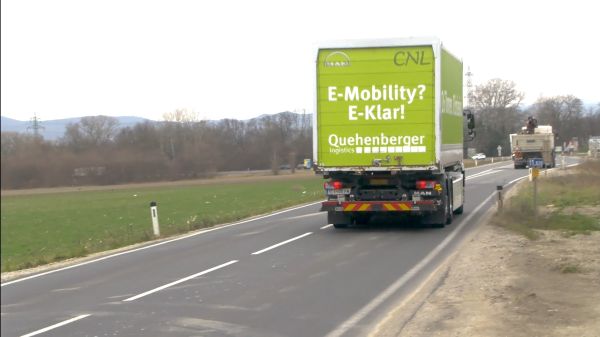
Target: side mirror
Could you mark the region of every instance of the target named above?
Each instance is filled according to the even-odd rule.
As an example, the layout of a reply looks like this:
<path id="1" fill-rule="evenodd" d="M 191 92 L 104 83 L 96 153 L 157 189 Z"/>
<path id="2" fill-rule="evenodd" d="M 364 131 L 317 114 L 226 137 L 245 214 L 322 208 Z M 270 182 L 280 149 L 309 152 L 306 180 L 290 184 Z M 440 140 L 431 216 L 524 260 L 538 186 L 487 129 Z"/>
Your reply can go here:
<path id="1" fill-rule="evenodd" d="M 471 141 L 475 136 L 475 132 L 474 130 L 475 128 L 475 119 L 474 115 L 472 111 L 468 109 L 463 110 L 463 114 L 467 119 L 467 123 L 468 135 Z"/>
<path id="2" fill-rule="evenodd" d="M 475 119 L 474 114 L 470 111 L 468 109 L 467 118 L 467 127 L 470 131 L 471 130 L 475 129 Z"/>

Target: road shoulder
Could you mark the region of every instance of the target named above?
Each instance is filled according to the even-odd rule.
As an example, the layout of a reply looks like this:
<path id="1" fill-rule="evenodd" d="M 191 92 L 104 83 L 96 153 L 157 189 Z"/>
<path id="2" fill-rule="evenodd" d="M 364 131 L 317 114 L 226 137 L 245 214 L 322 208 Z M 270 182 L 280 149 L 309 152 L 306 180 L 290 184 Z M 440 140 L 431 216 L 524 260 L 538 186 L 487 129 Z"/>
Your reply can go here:
<path id="1" fill-rule="evenodd" d="M 544 336 L 596 336 L 600 328 L 600 240 L 600 233 L 594 232 L 588 235 L 565 236 L 558 232 L 541 231 L 541 236 L 536 242 L 491 224 L 484 226 L 432 277 L 411 302 L 419 303 L 418 307 L 402 306 L 402 310 L 396 310 L 397 320 L 388 318 L 386 326 L 378 330 L 377 336 L 535 336 L 542 332 Z M 419 302 L 418 296 L 425 299 Z"/>

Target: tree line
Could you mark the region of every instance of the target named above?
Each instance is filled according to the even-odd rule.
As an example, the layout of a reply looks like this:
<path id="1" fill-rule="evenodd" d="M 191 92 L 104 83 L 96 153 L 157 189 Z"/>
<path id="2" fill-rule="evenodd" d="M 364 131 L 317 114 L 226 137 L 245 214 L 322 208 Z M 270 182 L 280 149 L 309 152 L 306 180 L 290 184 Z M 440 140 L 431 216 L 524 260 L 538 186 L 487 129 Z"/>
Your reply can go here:
<path id="1" fill-rule="evenodd" d="M 84 117 L 77 123 L 67 125 L 64 136 L 58 141 L 51 142 L 30 134 L 3 132 L 1 136 L 1 183 L 3 189 L 64 186 L 95 184 L 114 184 L 136 182 L 189 179 L 211 176 L 220 171 L 269 169 L 276 173 L 283 164 L 293 169 L 302 159 L 312 157 L 312 128 L 310 115 L 286 112 L 275 115 L 268 115 L 246 121 L 227 119 L 216 121 L 198 120 L 197 114 L 181 109 L 164 115 L 166 121 L 138 123 L 134 126 L 120 129 L 116 118 L 105 116 Z"/>
<path id="2" fill-rule="evenodd" d="M 105 116 L 89 116 L 67 126 L 64 136 L 58 141 L 47 141 L 37 135 L 5 132 L 1 136 L 1 185 L 3 189 L 103 184 L 189 179 L 212 176 L 219 171 L 270 169 L 276 174 L 282 165 L 293 168 L 305 158 L 312 158 L 312 115 L 286 112 L 275 115 L 267 115 L 245 121 L 230 119 L 215 121 L 199 120 L 197 114 L 183 109 L 164 114 L 164 121 L 140 123 L 132 127 L 119 128 L 117 119 Z M 557 145 L 577 137 L 584 150 L 590 136 L 600 136 L 600 104 L 586 109 L 580 99 L 570 95 L 539 98 L 534 104 L 524 109 L 521 107 L 524 94 L 518 91 L 514 82 L 498 79 L 494 79 L 476 87 L 468 96 L 468 104 L 475 113 L 477 137 L 464 146 L 489 155 L 496 155 L 499 144 L 505 156 L 510 154 L 509 134 L 520 130 L 528 116 L 534 116 L 540 125 L 552 125 L 557 137 Z"/>

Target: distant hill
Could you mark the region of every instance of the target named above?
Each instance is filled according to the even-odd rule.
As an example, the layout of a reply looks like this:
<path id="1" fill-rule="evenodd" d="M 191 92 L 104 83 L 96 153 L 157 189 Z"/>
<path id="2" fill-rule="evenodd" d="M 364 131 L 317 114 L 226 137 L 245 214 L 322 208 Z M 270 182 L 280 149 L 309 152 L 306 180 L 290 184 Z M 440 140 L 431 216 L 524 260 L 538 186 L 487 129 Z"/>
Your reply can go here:
<path id="1" fill-rule="evenodd" d="M 44 128 L 39 131 L 45 140 L 57 140 L 63 136 L 67 125 L 71 123 L 78 123 L 82 117 L 78 117 L 76 118 L 72 118 L 52 120 L 41 120 L 40 125 Z M 31 121 L 21 121 L 6 117 L 1 116 L 1 132 L 8 132 L 31 133 Z M 132 116 L 122 116 L 116 117 L 119 122 L 119 128 L 131 127 L 138 123 L 142 123 L 149 120 L 144 118 Z"/>
<path id="2" fill-rule="evenodd" d="M 63 137 L 66 129 L 66 126 L 71 123 L 78 123 L 82 117 L 75 117 L 77 118 L 72 118 L 52 120 L 41 120 L 40 125 L 44 128 L 40 130 L 40 132 L 44 139 L 52 141 Z M 31 129 L 32 121 L 22 121 L 2 116 L 1 119 L 1 132 L 8 132 L 31 133 Z M 130 116 L 121 116 L 119 117 L 115 117 L 119 122 L 119 128 L 131 127 L 139 123 L 142 123 L 147 121 L 156 122 L 145 118 Z M 260 121 L 271 117 L 288 114 L 295 115 L 299 115 L 298 113 L 286 111 L 271 115 L 264 114 L 254 118 L 243 120 L 242 121 L 247 123 L 256 120 Z M 223 120 L 210 120 L 206 122 L 210 125 L 216 125 Z M 312 120 L 312 114 L 306 113 L 305 115 L 310 126 Z"/>

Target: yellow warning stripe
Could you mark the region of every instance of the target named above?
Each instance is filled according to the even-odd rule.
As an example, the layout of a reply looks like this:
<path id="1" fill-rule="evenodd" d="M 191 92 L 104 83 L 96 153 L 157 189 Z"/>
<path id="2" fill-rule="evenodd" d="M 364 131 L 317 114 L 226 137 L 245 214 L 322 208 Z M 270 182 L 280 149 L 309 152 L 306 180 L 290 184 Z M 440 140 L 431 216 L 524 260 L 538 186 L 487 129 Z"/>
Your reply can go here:
<path id="1" fill-rule="evenodd" d="M 372 208 L 372 204 L 368 203 L 347 203 L 344 207 L 343 211 L 349 212 L 350 211 L 370 211 Z M 411 206 L 404 203 L 383 203 L 379 205 L 381 205 L 385 211 L 411 211 Z"/>
<path id="2" fill-rule="evenodd" d="M 392 204 L 387 203 L 383 204 L 384 208 L 389 211 L 395 211 L 396 209 L 393 205 L 393 204 Z"/>
<path id="3" fill-rule="evenodd" d="M 369 204 L 363 204 L 359 207 L 358 211 L 365 211 L 369 209 L 371 205 Z"/>
<path id="4" fill-rule="evenodd" d="M 409 211 L 411 209 L 408 205 L 404 204 L 398 204 L 398 206 L 399 206 L 401 210 L 405 211 Z"/>
<path id="5" fill-rule="evenodd" d="M 412 208 L 408 205 L 403 203 L 384 203 L 383 206 L 387 211 L 399 211 L 397 210 L 404 211 L 410 211 L 411 209 Z"/>
<path id="6" fill-rule="evenodd" d="M 344 211 L 352 211 L 355 207 L 358 204 L 351 203 L 353 204 L 347 204 L 344 209 Z"/>

